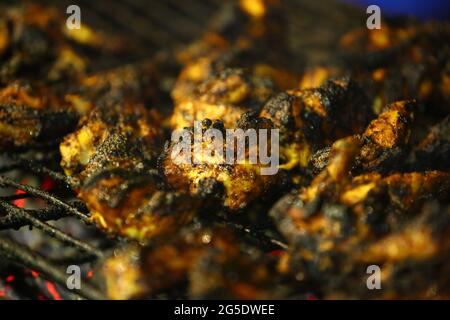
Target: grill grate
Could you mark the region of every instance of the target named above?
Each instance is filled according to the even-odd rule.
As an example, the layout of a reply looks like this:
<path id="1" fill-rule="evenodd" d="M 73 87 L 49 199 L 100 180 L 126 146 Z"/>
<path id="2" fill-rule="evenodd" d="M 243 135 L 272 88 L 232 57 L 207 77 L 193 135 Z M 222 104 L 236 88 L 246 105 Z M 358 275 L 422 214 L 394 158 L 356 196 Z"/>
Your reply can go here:
<path id="1" fill-rule="evenodd" d="M 115 1 L 101 0 L 96 1 L 84 0 L 37 0 L 37 1 L 58 6 L 64 12 L 68 5 L 77 4 L 82 8 L 82 18 L 98 29 L 118 34 L 123 34 L 138 44 L 142 56 L 157 52 L 162 49 L 167 49 L 193 40 L 206 29 L 211 19 L 224 4 L 237 0 L 185 0 L 181 2 L 177 0 L 119 0 Z M 366 16 L 364 11 L 349 4 L 341 3 L 336 0 L 313 1 L 309 0 L 283 0 L 287 15 L 288 35 L 290 47 L 301 59 L 313 63 L 326 63 L 334 49 L 338 38 L 349 29 L 365 26 Z"/>
<path id="2" fill-rule="evenodd" d="M 39 255 L 22 245 L 20 245 L 0 235 L 0 248 L 2 255 L 12 260 L 17 261 L 21 264 L 38 272 L 43 274 L 46 278 L 64 286 L 67 280 L 67 274 L 57 265 L 50 262 L 45 258 Z M 84 284 L 76 293 L 72 292 L 67 293 L 67 297 L 74 299 L 81 299 L 85 298 L 90 299 L 104 299 L 103 294 L 96 288 L 88 284 Z"/>
<path id="3" fill-rule="evenodd" d="M 0 187 L 20 190 L 25 193 L 4 196 L 0 197 L 0 211 L 6 215 L 0 217 L 0 230 L 18 229 L 24 226 L 33 227 L 41 231 L 46 235 L 76 250 L 75 256 L 70 259 L 78 263 L 90 261 L 103 257 L 103 252 L 99 249 L 86 242 L 77 239 L 48 223 L 47 221 L 70 217 L 74 217 L 90 224 L 89 215 L 85 206 L 79 200 L 64 201 L 51 193 L 25 184 L 19 183 L 3 175 L 0 175 Z M 62 260 L 57 263 L 53 262 L 48 258 L 34 252 L 25 246 L 14 241 L 0 234 L 0 250 L 1 254 L 25 267 L 40 273 L 46 278 L 62 286 L 66 285 L 67 275 L 61 265 Z M 46 174 L 65 183 L 65 179 L 60 173 L 39 165 L 33 161 L 27 161 L 16 157 L 16 162 L 0 168 L 0 172 L 4 174 L 13 170 L 22 169 L 28 174 L 32 173 L 36 175 Z M 98 289 L 86 283 L 76 294 L 69 292 L 65 295 L 69 298 L 74 298 L 102 299 L 102 295 Z M 10 201 L 29 198 L 40 199 L 49 204 L 46 208 L 38 209 L 26 209 L 13 205 Z"/>
<path id="4" fill-rule="evenodd" d="M 25 160 L 19 157 L 15 157 L 16 161 L 0 168 L 0 188 L 9 188 L 22 191 L 25 193 L 4 196 L 0 197 L 0 212 L 7 214 L 0 218 L 0 230 L 10 230 L 28 226 L 38 229 L 48 236 L 59 241 L 63 244 L 77 250 L 73 257 L 62 259 L 57 263 L 4 236 L 0 235 L 0 253 L 9 259 L 38 272 L 48 279 L 53 281 L 63 287 L 66 285 L 67 275 L 61 266 L 70 262 L 79 264 L 104 258 L 103 250 L 83 241 L 75 238 L 48 223 L 48 221 L 71 217 L 81 220 L 90 225 L 89 214 L 84 204 L 78 200 L 63 201 L 52 193 L 25 184 L 19 183 L 4 175 L 12 170 L 22 169 L 26 170 L 27 174 L 32 173 L 36 175 L 46 174 L 55 178 L 66 188 L 67 178 L 60 173 L 38 164 L 32 160 Z M 280 249 L 287 249 L 286 244 L 265 234 L 238 223 L 218 217 L 219 221 L 240 232 L 269 250 Z M 67 294 L 68 298 L 78 299 L 82 298 L 93 299 L 100 299 L 104 298 L 100 290 L 92 285 L 84 285 L 75 295 L 72 291 Z M 10 201 L 31 198 L 40 199 L 49 204 L 46 208 L 38 209 L 25 209 L 10 203 Z"/>
<path id="5" fill-rule="evenodd" d="M 32 150 L 18 149 L 7 153 L 8 162 L 0 167 L 0 188 L 10 190 L 9 194 L 0 196 L 0 223 L 0 231 L 8 231 L 26 226 L 34 227 L 46 235 L 75 250 L 74 255 L 56 260 L 44 256 L 0 233 L 0 254 L 25 267 L 39 272 L 46 278 L 65 288 L 67 275 L 61 266 L 69 262 L 82 263 L 103 258 L 102 248 L 75 238 L 52 225 L 50 221 L 66 218 L 75 218 L 89 225 L 90 221 L 88 210 L 82 202 L 74 199 L 70 191 L 68 178 L 60 172 L 51 169 L 47 164 L 58 157 L 57 148 L 59 141 L 51 141 L 43 144 L 34 146 Z M 178 0 L 151 1 L 139 0 L 98 1 L 80 0 L 75 1 L 63 0 L 41 0 L 42 3 L 57 5 L 63 10 L 70 4 L 78 4 L 82 9 L 82 17 L 90 24 L 106 32 L 126 35 L 137 42 L 142 56 L 147 56 L 189 41 L 201 34 L 210 18 L 226 0 L 184 0 L 181 6 Z M 327 0 L 314 5 L 309 1 L 286 1 L 289 5 L 288 10 L 291 15 L 289 20 L 292 39 L 303 39 L 299 42 L 293 41 L 291 46 L 303 55 L 310 54 L 313 61 L 327 58 L 322 56 L 316 58 L 315 53 L 326 45 L 335 44 L 329 38 L 325 41 L 315 33 L 314 39 L 308 39 L 308 33 L 298 38 L 299 33 L 311 27 L 327 30 L 327 26 L 332 25 L 330 29 L 335 37 L 352 26 L 352 18 L 344 23 L 343 17 L 357 17 L 361 12 L 349 10 L 345 7 L 346 14 L 334 16 L 326 13 L 332 11 L 329 7 L 337 5 L 331 0 Z M 278 249 L 287 249 L 285 244 L 265 234 L 238 223 L 219 218 L 229 226 L 260 242 L 265 248 Z M 58 185 L 54 190 L 48 191 L 23 183 L 16 182 L 17 176 L 11 179 L 18 170 L 22 175 L 30 175 L 38 177 L 48 176 Z M 100 299 L 105 298 L 99 289 L 89 284 L 83 284 L 82 288 L 76 292 L 67 292 L 66 297 L 73 299 Z M 25 199 L 39 199 L 47 203 L 46 207 L 37 209 L 27 209 L 16 206 L 13 202 Z M 47 158 L 35 159 L 27 159 L 27 153 L 46 150 Z M 102 236 L 109 246 L 115 245 Z M 340 33 L 336 27 L 336 20 L 338 22 Z M 11 194 L 19 189 L 21 193 Z M 321 44 L 316 39 L 322 39 Z"/>

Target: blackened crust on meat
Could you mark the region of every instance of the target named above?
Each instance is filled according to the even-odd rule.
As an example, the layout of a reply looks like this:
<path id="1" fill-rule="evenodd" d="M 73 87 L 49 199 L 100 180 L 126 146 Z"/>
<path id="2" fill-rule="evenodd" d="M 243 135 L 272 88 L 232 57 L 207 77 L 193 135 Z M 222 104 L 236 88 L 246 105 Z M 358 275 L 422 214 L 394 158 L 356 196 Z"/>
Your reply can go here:
<path id="1" fill-rule="evenodd" d="M 7 105 L 1 104 L 0 109 L 0 148 L 15 147 L 28 147 L 39 142 L 46 142 L 58 139 L 75 128 L 78 117 L 74 112 L 66 111 L 57 111 L 36 109 L 21 105 Z"/>

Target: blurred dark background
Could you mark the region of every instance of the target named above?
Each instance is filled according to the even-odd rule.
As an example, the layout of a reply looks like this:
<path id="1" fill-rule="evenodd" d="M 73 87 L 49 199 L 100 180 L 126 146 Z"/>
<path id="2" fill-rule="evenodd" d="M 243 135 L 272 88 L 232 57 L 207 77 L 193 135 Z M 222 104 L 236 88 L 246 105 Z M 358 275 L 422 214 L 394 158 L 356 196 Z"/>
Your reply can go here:
<path id="1" fill-rule="evenodd" d="M 22 0 L 54 5 L 64 14 L 68 5 L 75 4 L 81 7 L 82 21 L 99 30 L 115 34 L 121 34 L 140 45 L 138 56 L 145 56 L 175 46 L 190 42 L 202 33 L 206 28 L 212 17 L 228 2 L 238 0 Z M 285 5 L 288 16 L 288 37 L 290 45 L 294 52 L 298 53 L 298 59 L 303 59 L 313 64 L 325 62 L 335 49 L 336 44 L 341 35 L 354 28 L 365 27 L 367 18 L 366 9 L 369 4 L 377 4 L 381 7 L 382 19 L 400 15 L 412 19 L 431 19 L 448 20 L 450 11 L 450 0 L 287 0 L 282 0 Z M 0 4 L 17 4 L 18 0 L 1 0 Z"/>

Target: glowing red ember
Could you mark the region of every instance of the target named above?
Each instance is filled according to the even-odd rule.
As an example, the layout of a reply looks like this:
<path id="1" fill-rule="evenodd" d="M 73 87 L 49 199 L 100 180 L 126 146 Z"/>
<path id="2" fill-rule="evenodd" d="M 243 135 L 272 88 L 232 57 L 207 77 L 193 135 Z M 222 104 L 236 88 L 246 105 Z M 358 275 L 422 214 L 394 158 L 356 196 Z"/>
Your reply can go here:
<path id="1" fill-rule="evenodd" d="M 54 284 L 48 281 L 46 283 L 46 287 L 49 293 L 55 301 L 56 300 L 62 300 L 61 297 L 58 292 Z"/>
<path id="2" fill-rule="evenodd" d="M 28 200 L 24 198 L 22 199 L 18 199 L 13 201 L 13 204 L 20 208 L 24 208 L 26 204 L 26 200 Z M 23 194 L 27 193 L 26 192 L 22 190 L 18 189 L 15 192 L 16 195 Z"/>

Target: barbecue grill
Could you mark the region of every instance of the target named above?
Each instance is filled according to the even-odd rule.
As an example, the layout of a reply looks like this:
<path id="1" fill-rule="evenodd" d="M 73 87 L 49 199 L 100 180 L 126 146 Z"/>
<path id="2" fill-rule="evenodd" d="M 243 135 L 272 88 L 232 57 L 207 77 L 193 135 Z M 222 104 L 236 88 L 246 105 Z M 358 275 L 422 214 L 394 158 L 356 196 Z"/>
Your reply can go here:
<path id="1" fill-rule="evenodd" d="M 107 256 L 106 252 L 113 252 L 128 240 L 108 237 L 96 227 L 84 202 L 76 198 L 70 186 L 71 178 L 64 174 L 60 166 L 61 156 L 58 149 L 61 140 L 40 142 L 29 148 L 14 148 L 0 156 L 0 297 L 27 299 L 106 299 L 105 291 L 95 269 Z M 216 0 L 162 0 L 149 1 L 143 0 L 94 1 L 84 0 L 71 1 L 37 0 L 42 4 L 55 6 L 64 14 L 68 5 L 77 4 L 81 9 L 82 21 L 108 34 L 125 36 L 133 45 L 133 54 L 106 60 L 100 58 L 93 71 L 104 70 L 127 63 L 137 62 L 149 57 L 157 58 L 168 54 L 197 38 L 215 21 L 210 18 L 222 12 L 230 1 Z M 290 48 L 298 57 L 291 67 L 301 69 L 303 60 L 313 65 L 325 63 L 330 58 L 341 35 L 354 28 L 365 25 L 365 12 L 353 6 L 331 0 L 320 1 L 284 0 L 288 21 L 287 37 Z M 218 215 L 216 219 L 260 247 L 266 253 L 277 255 L 288 247 L 280 235 L 251 227 L 246 222 L 226 216 Z M 83 280 L 81 288 L 76 290 L 68 290 L 66 283 L 69 275 L 66 271 L 69 265 L 81 266 Z M 181 298 L 175 290 L 169 297 Z"/>
<path id="2" fill-rule="evenodd" d="M 82 201 L 75 199 L 68 185 L 68 178 L 58 170 L 58 141 L 49 141 L 33 147 L 33 150 L 21 149 L 2 155 L 0 170 L 0 184 L 1 190 L 0 209 L 3 214 L 0 219 L 0 253 L 4 258 L 1 263 L 7 265 L 12 274 L 5 275 L 6 281 L 0 283 L 0 295 L 19 298 L 72 299 L 99 299 L 104 298 L 101 290 L 90 281 L 84 281 L 81 289 L 72 291 L 66 289 L 67 274 L 66 269 L 69 264 L 86 265 L 103 258 L 105 249 L 112 249 L 117 244 L 90 226 L 89 213 Z M 113 34 L 124 34 L 138 44 L 135 56 L 126 58 L 132 62 L 149 55 L 153 55 L 173 49 L 196 38 L 206 28 L 210 17 L 217 13 L 227 2 L 219 0 L 188 0 L 181 3 L 175 0 L 156 1 L 136 0 L 104 1 L 61 1 L 41 0 L 43 4 L 57 6 L 63 13 L 70 4 L 78 4 L 82 11 L 82 19 L 92 26 Z M 298 36 L 292 36 L 291 46 L 299 53 L 309 55 L 309 61 L 324 61 L 326 48 L 333 45 L 332 39 L 355 26 L 363 15 L 361 11 L 350 6 L 329 1 L 324 1 L 319 4 L 308 1 L 287 1 L 290 8 L 289 32 L 295 35 L 312 27 L 322 33 L 322 38 L 304 36 L 301 42 Z M 37 250 L 26 245 L 24 240 L 32 229 L 37 229 L 45 239 L 52 239 L 58 241 L 58 248 L 69 248 L 58 252 L 70 252 L 70 256 L 49 257 L 49 250 Z M 285 244 L 278 240 L 240 224 L 228 221 L 226 223 L 262 243 L 270 250 L 285 249 Z M 90 231 L 89 241 L 75 237 L 52 222 L 61 219 Z M 21 274 L 29 280 L 24 284 L 17 284 L 18 280 L 12 281 L 15 274 Z M 29 209 L 28 203 L 39 201 L 38 208 Z M 114 62 L 104 65 L 99 61 L 99 67 L 114 66 Z M 30 181 L 38 182 L 36 187 L 26 183 Z M 92 277 L 92 271 L 87 271 L 87 278 Z M 329 10 L 336 7 L 340 10 Z M 44 279 L 38 282 L 36 278 Z M 323 18 L 317 21 L 318 16 Z"/>

